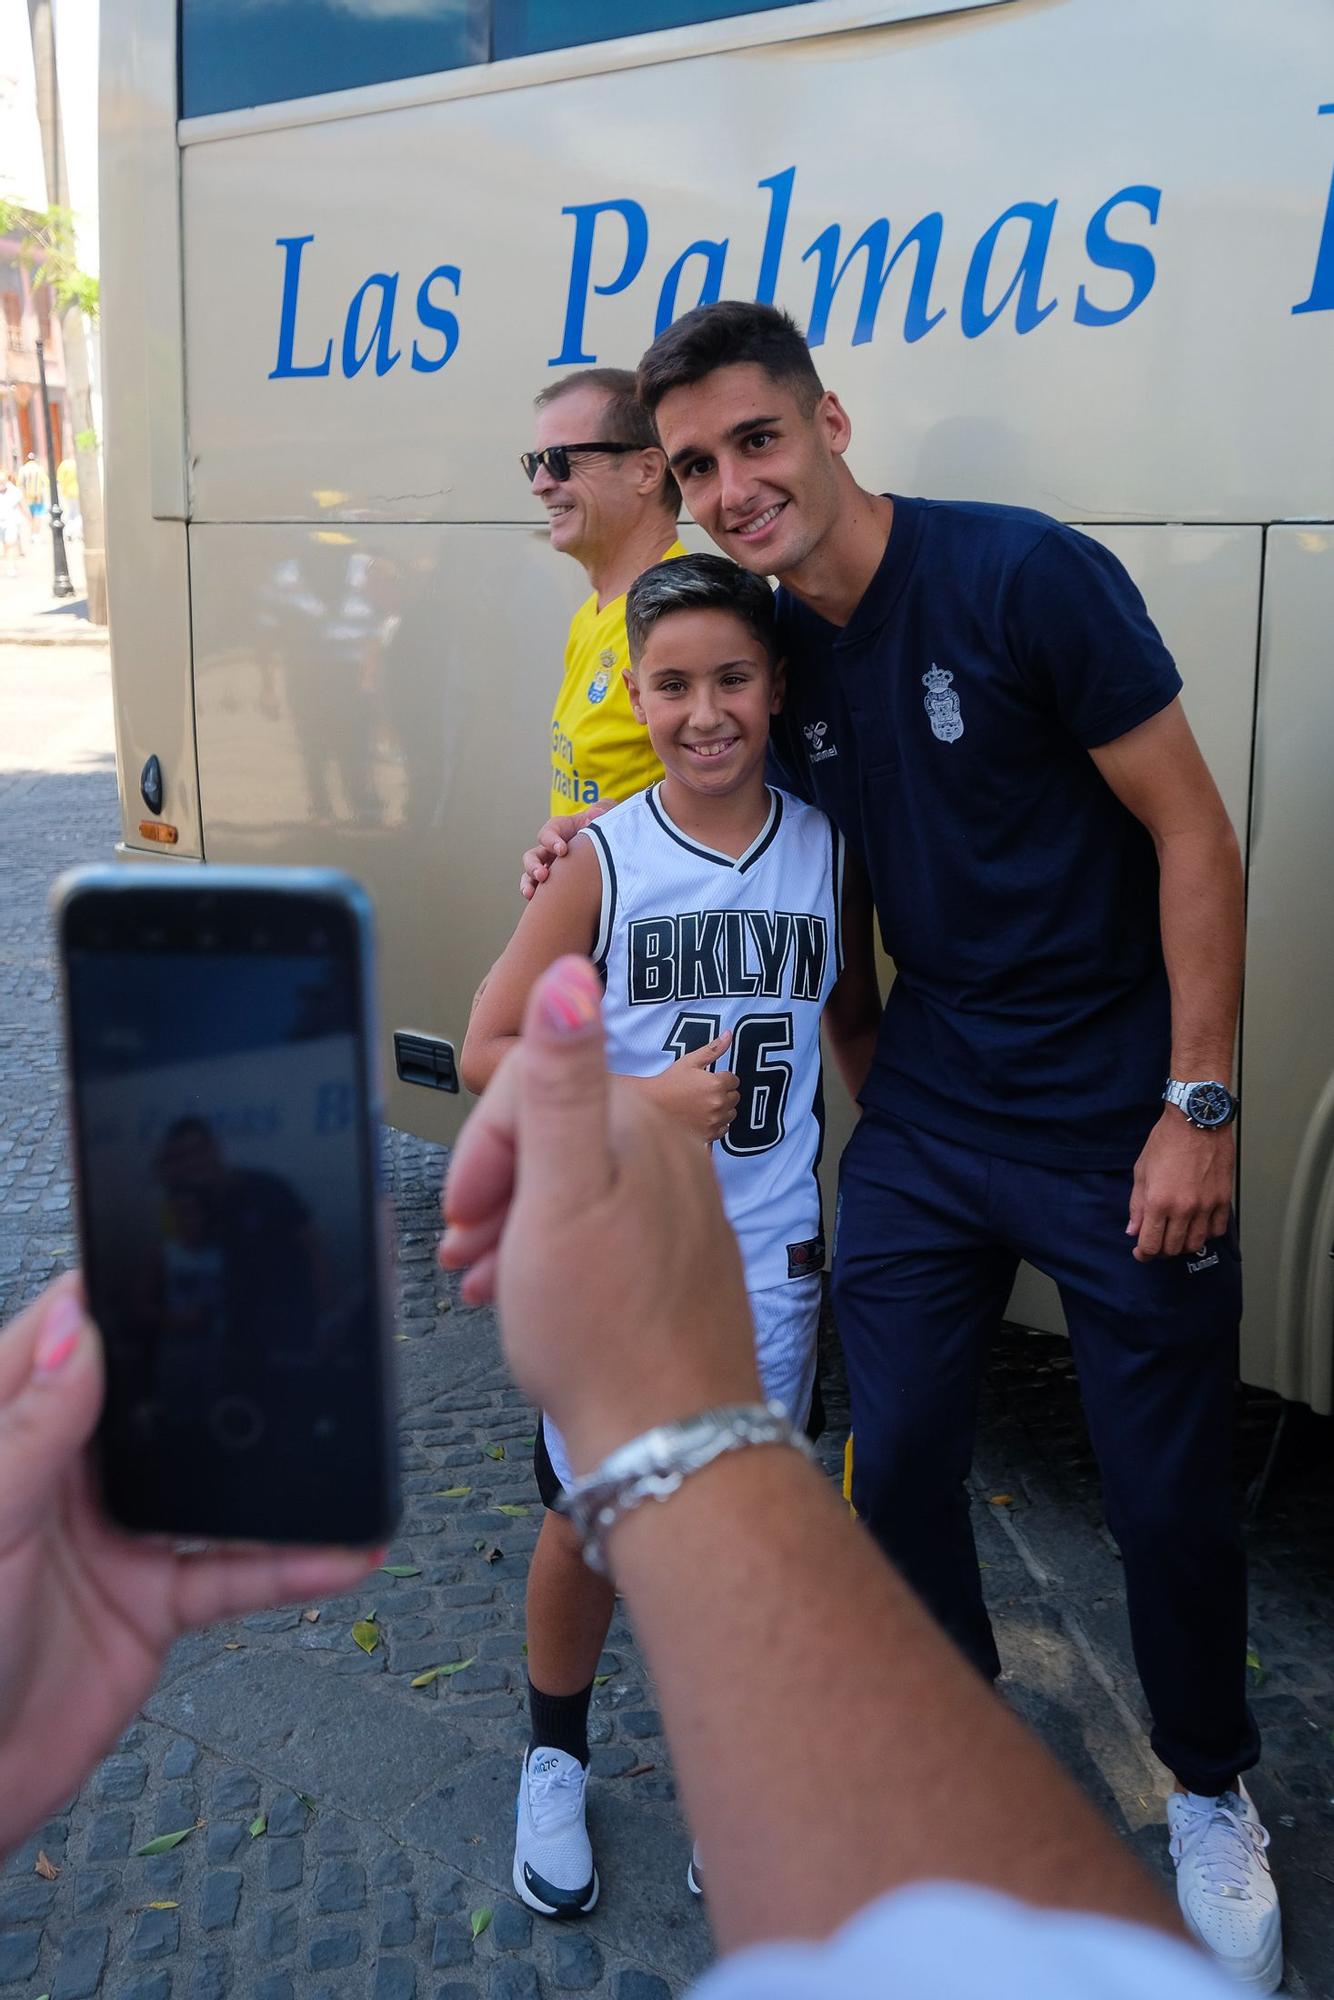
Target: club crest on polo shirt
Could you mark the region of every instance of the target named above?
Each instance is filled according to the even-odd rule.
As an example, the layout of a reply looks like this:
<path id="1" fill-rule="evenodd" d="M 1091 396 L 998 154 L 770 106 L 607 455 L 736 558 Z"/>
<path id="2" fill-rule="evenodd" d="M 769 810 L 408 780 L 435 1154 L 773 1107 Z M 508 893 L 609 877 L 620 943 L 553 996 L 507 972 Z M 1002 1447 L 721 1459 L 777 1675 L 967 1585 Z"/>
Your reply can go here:
<path id="1" fill-rule="evenodd" d="M 959 698 L 952 688 L 953 672 L 939 668 L 933 661 L 930 671 L 922 677 L 922 683 L 927 690 L 924 705 L 929 718 L 933 735 L 942 742 L 955 742 L 964 732 Z"/>
<path id="2" fill-rule="evenodd" d="M 826 721 L 820 720 L 804 725 L 803 734 L 807 741 L 809 762 L 813 765 L 837 757 L 838 753 L 837 748 L 828 738 L 828 725 Z"/>
<path id="3" fill-rule="evenodd" d="M 616 656 L 614 650 L 608 649 L 601 652 L 599 668 L 588 686 L 586 697 L 589 703 L 595 705 L 600 704 L 605 698 L 610 687 L 611 671 L 615 664 Z"/>

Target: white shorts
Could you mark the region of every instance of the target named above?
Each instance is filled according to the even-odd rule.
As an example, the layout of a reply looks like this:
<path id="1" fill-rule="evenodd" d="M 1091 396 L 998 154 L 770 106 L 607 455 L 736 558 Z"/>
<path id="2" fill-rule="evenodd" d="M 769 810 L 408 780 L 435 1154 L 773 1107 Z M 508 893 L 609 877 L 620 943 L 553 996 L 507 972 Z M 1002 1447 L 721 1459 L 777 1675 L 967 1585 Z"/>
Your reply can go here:
<path id="1" fill-rule="evenodd" d="M 817 1363 L 817 1341 L 822 1295 L 820 1273 L 814 1273 L 748 1294 L 754 1330 L 758 1371 L 765 1400 L 778 1402 L 795 1425 L 804 1427 L 809 1416 Z M 542 1416 L 542 1437 L 551 1468 L 562 1486 L 569 1486 L 574 1478 L 563 1439 L 549 1417 Z"/>

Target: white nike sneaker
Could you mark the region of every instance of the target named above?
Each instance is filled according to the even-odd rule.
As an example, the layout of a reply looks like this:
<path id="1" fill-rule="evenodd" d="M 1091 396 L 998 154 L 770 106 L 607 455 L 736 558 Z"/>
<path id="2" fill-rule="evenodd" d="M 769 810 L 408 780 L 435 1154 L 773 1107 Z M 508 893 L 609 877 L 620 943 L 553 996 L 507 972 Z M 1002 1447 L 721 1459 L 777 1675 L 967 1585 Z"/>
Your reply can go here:
<path id="1" fill-rule="evenodd" d="M 549 1917 L 562 1918 L 585 1914 L 596 1905 L 600 1885 L 587 1832 L 585 1816 L 588 1772 L 573 1756 L 554 1748 L 541 1746 L 526 1751 L 516 1807 L 516 1835 L 512 1877 L 515 1890 L 527 1906 Z"/>
<path id="2" fill-rule="evenodd" d="M 691 1894 L 696 1897 L 703 1897 L 703 1872 L 698 1841 L 695 1842 L 692 1851 L 692 1856 L 687 1873 L 687 1885 Z"/>
<path id="3" fill-rule="evenodd" d="M 1243 1783 L 1238 1779 L 1238 1789 L 1216 1798 L 1174 1791 L 1166 1802 L 1171 1856 L 1176 1865 L 1178 1902 L 1187 1926 L 1220 1967 L 1253 1993 L 1270 1994 L 1280 1985 L 1283 1958 L 1281 1920 L 1277 1891 L 1266 1855 L 1270 1838 Z"/>

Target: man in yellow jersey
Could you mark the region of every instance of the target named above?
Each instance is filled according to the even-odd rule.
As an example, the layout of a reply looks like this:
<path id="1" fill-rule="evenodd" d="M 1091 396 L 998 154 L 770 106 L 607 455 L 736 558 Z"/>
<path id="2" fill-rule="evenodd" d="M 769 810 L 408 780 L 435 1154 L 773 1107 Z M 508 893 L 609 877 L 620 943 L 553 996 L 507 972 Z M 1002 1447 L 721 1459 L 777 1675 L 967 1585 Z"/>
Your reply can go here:
<path id="1" fill-rule="evenodd" d="M 551 547 L 580 561 L 592 590 L 572 619 L 566 645 L 564 674 L 551 721 L 551 812 L 569 812 L 597 802 L 623 800 L 663 776 L 644 727 L 635 720 L 621 675 L 628 658 L 625 624 L 625 592 L 642 571 L 664 558 L 686 553 L 675 532 L 680 492 L 636 396 L 633 372 L 593 367 L 557 380 L 537 397 L 536 449 L 522 458 L 535 495 L 548 512 Z"/>

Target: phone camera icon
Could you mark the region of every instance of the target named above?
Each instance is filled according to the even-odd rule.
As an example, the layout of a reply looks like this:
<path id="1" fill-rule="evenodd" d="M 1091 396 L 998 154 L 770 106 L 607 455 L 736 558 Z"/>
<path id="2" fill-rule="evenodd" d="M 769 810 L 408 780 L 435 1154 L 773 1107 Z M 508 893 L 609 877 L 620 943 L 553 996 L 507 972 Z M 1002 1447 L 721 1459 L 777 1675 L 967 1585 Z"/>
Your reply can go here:
<path id="1" fill-rule="evenodd" d="M 218 1443 L 226 1449 L 240 1451 L 251 1449 L 260 1441 L 264 1428 L 264 1417 L 257 1405 L 240 1395 L 221 1398 L 213 1407 L 209 1416 L 209 1425 Z"/>

